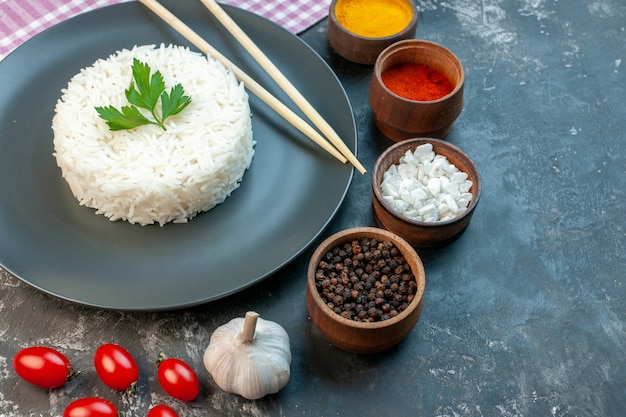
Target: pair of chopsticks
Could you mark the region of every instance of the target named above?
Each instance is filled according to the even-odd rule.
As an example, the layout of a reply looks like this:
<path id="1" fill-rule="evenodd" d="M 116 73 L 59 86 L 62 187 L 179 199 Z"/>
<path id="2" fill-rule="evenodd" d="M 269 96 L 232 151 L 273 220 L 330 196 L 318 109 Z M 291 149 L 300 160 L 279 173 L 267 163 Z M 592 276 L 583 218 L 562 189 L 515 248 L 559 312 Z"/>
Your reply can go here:
<path id="1" fill-rule="evenodd" d="M 236 78 L 242 82 L 249 90 L 286 120 L 325 150 L 343 163 L 350 162 L 361 174 L 365 174 L 366 170 L 333 129 L 293 85 L 232 19 L 214 0 L 202 0 L 205 6 L 251 55 L 271 77 L 285 92 L 322 133 L 326 134 L 327 140 L 322 136 L 305 121 L 209 44 L 156 0 L 138 0 L 204 53 L 219 61 L 226 67 L 230 67 Z"/>

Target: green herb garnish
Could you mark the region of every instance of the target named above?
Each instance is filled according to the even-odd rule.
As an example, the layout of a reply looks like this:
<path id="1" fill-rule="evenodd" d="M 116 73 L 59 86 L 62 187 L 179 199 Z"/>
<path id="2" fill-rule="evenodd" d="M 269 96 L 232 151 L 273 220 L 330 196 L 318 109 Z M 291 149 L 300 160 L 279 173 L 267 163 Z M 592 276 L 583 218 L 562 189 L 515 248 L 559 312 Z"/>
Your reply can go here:
<path id="1" fill-rule="evenodd" d="M 134 58 L 132 67 L 133 79 L 129 87 L 125 92 L 126 97 L 130 104 L 119 109 L 112 106 L 95 108 L 101 118 L 105 120 L 112 131 L 129 129 L 148 124 L 155 124 L 166 130 L 164 123 L 167 118 L 179 113 L 191 102 L 191 98 L 185 94 L 182 84 L 176 84 L 169 92 L 165 91 L 165 85 L 162 74 L 158 71 L 151 75 L 149 65 Z M 153 119 L 145 116 L 138 108 L 148 110 Z M 161 108 L 160 113 L 156 109 L 160 98 Z"/>

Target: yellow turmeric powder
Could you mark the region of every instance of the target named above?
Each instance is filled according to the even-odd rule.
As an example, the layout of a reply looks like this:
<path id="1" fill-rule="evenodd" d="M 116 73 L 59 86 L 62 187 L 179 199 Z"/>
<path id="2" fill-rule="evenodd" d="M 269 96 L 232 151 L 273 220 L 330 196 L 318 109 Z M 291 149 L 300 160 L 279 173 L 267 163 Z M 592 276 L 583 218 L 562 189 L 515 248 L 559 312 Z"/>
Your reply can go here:
<path id="1" fill-rule="evenodd" d="M 338 0 L 335 7 L 335 14 L 339 22 L 344 28 L 353 33 L 364 37 L 375 38 L 380 38 L 393 35 L 401 31 L 407 27 L 411 20 L 413 12 L 411 6 L 407 0 Z"/>

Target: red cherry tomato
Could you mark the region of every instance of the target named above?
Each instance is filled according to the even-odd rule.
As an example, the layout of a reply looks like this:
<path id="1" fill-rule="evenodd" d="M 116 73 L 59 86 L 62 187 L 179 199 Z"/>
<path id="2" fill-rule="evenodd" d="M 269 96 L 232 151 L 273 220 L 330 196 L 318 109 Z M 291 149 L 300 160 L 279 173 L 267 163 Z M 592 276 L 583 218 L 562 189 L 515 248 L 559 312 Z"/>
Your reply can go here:
<path id="1" fill-rule="evenodd" d="M 147 417 L 179 417 L 177 413 L 174 410 L 167 406 L 163 405 L 157 405 L 149 410 Z"/>
<path id="2" fill-rule="evenodd" d="M 94 357 L 94 364 L 97 374 L 106 385 L 115 390 L 128 390 L 133 392 L 139 376 L 139 372 L 137 364 L 134 358 L 127 350 L 120 346 L 115 344 L 106 344 L 99 347 L 96 351 Z"/>
<path id="3" fill-rule="evenodd" d="M 158 366 L 158 380 L 163 389 L 171 396 L 176 399 L 183 401 L 191 401 L 196 398 L 199 393 L 199 381 L 197 376 L 193 369 L 182 360 L 174 358 L 169 358 L 165 359 L 162 355 L 159 355 Z"/>
<path id="4" fill-rule="evenodd" d="M 82 398 L 71 403 L 64 409 L 63 417 L 118 417 L 118 412 L 115 406 L 110 402 L 106 400 L 98 398 Z"/>
<path id="5" fill-rule="evenodd" d="M 45 389 L 56 388 L 62 386 L 69 380 L 78 374 L 73 371 L 70 361 L 63 354 L 52 348 L 41 346 L 35 346 L 22 349 L 14 356 L 13 363 L 14 370 L 21 378 L 34 385 Z"/>

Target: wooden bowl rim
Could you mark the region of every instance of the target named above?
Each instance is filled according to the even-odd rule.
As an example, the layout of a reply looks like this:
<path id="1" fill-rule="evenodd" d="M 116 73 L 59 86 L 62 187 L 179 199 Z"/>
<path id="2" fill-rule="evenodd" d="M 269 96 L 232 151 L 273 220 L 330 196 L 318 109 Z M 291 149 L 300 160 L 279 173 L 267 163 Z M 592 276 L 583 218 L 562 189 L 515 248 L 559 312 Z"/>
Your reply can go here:
<path id="1" fill-rule="evenodd" d="M 474 162 L 465 152 L 458 147 L 442 139 L 430 138 L 413 138 L 400 141 L 393 144 L 389 147 L 377 158 L 372 171 L 372 188 L 376 199 L 381 206 L 395 218 L 414 226 L 433 228 L 439 228 L 462 221 L 466 217 L 472 214 L 479 201 L 482 191 L 481 178 Z M 425 222 L 412 219 L 398 213 L 389 206 L 384 200 L 380 189 L 380 185 L 377 181 L 377 176 L 384 162 L 394 150 L 404 147 L 414 149 L 420 145 L 433 142 L 444 147 L 446 150 L 451 149 L 456 150 L 461 157 L 468 165 L 472 167 L 476 177 L 473 181 L 473 197 L 466 211 L 459 215 L 451 219 L 438 222 Z M 448 159 L 448 154 L 437 152 L 436 153 L 447 157 Z"/>
<path id="2" fill-rule="evenodd" d="M 409 4 L 412 14 L 410 21 L 404 29 L 394 34 L 383 37 L 368 37 L 360 35 L 350 31 L 341 24 L 338 19 L 335 12 L 335 7 L 338 0 L 332 0 L 329 6 L 329 18 L 343 34 L 366 42 L 375 41 L 381 41 L 392 40 L 396 38 L 404 38 L 412 29 L 417 23 L 418 13 L 416 4 L 414 0 L 406 0 Z"/>
<path id="3" fill-rule="evenodd" d="M 356 227 L 342 230 L 326 238 L 316 249 L 310 259 L 307 277 L 307 286 L 314 302 L 319 310 L 330 319 L 346 326 L 364 330 L 376 330 L 396 325 L 412 315 L 422 302 L 426 284 L 425 269 L 422 261 L 415 249 L 404 239 L 398 235 L 387 230 L 375 227 Z M 359 236 L 374 236 L 378 235 L 379 241 L 381 236 L 391 241 L 401 252 L 408 262 L 409 255 L 414 261 L 418 271 L 412 270 L 418 286 L 417 292 L 413 300 L 406 309 L 396 316 L 388 320 L 373 322 L 359 322 L 345 318 L 331 310 L 323 301 L 315 285 L 315 271 L 320 259 L 327 251 L 340 244 Z"/>
<path id="4" fill-rule="evenodd" d="M 404 39 L 390 45 L 379 54 L 374 64 L 373 72 L 373 76 L 384 91 L 395 98 L 408 103 L 418 103 L 422 104 L 437 103 L 450 99 L 464 89 L 465 77 L 465 72 L 461 61 L 451 50 L 440 44 L 432 41 L 421 39 Z M 382 80 L 382 73 L 381 69 L 385 60 L 394 53 L 400 50 L 405 49 L 426 48 L 443 52 L 445 55 L 449 55 L 452 60 L 456 65 L 460 73 L 459 80 L 452 91 L 446 95 L 436 100 L 413 100 L 399 95 L 388 89 Z"/>

